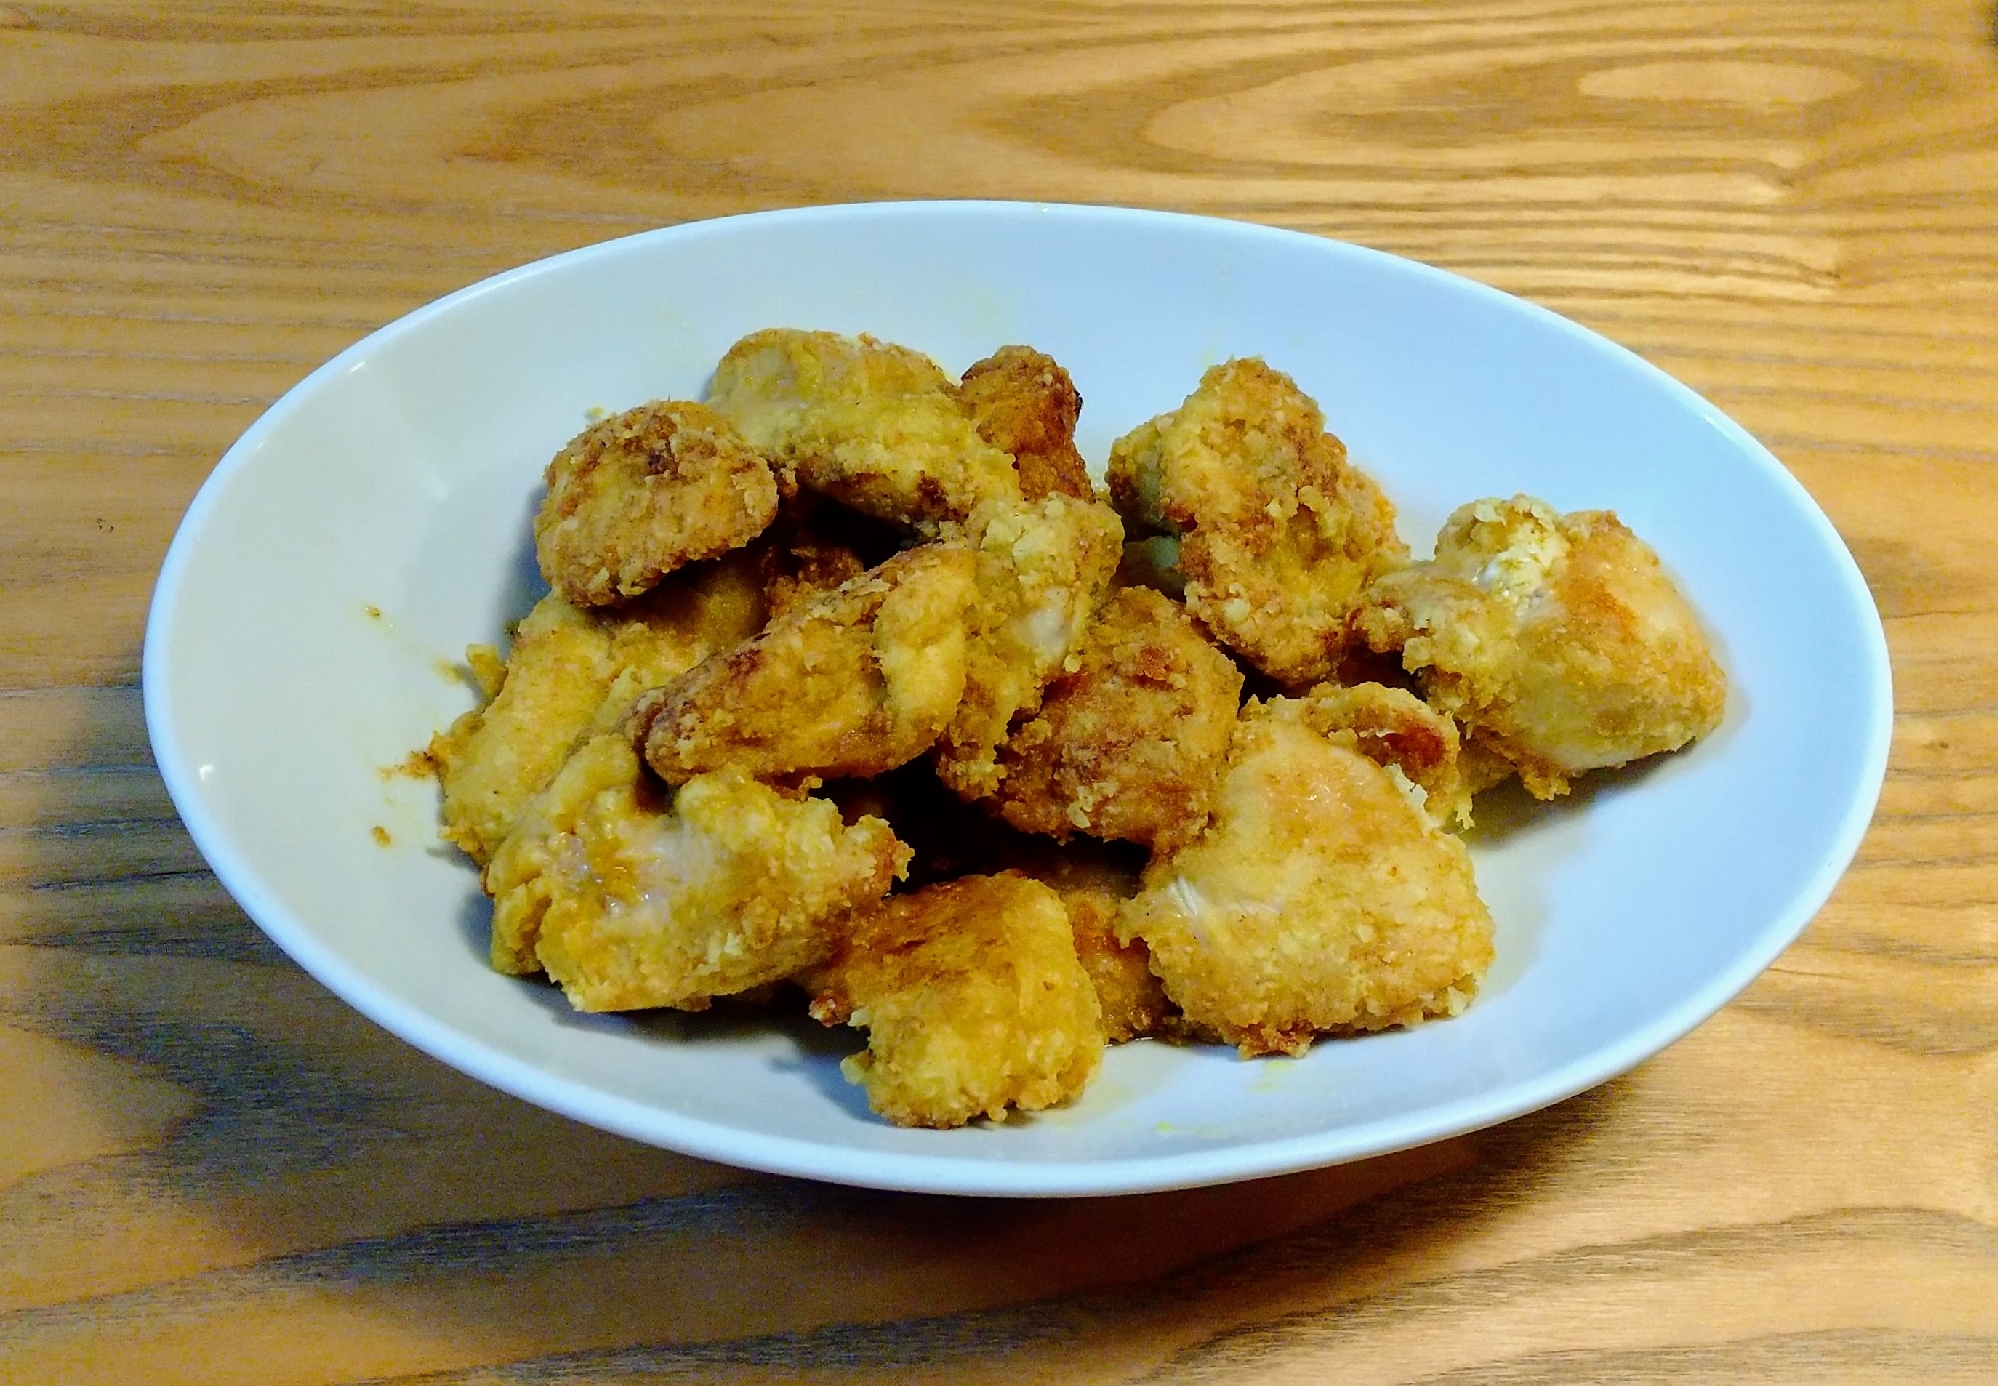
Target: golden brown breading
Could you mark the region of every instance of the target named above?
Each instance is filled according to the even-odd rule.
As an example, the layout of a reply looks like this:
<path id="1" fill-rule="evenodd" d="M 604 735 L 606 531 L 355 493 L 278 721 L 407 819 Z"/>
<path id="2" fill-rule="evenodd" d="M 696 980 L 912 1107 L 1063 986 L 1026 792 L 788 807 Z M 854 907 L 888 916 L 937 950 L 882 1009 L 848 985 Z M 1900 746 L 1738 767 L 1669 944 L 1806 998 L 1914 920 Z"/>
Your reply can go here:
<path id="1" fill-rule="evenodd" d="M 1117 933 L 1121 899 L 1100 890 L 1062 890 L 1078 957 L 1095 990 L 1108 1044 L 1119 1044 L 1143 1037 L 1186 1038 L 1186 1025 L 1151 966 L 1149 948 L 1140 940 L 1121 941 Z"/>
<path id="2" fill-rule="evenodd" d="M 1321 685 L 1300 701 L 1299 712 L 1308 725 L 1329 739 L 1357 750 L 1406 780 L 1417 799 L 1439 825 L 1471 826 L 1471 787 L 1462 772 L 1459 732 L 1454 721 L 1405 690 L 1369 682 L 1351 686 Z"/>
<path id="3" fill-rule="evenodd" d="M 740 645 L 762 627 L 768 615 L 758 563 L 754 554 L 740 551 L 684 571 L 636 601 L 598 612 L 597 618 L 610 637 L 610 664 L 615 672 L 589 731 L 607 731 L 620 724 L 637 698 L 647 690 L 666 685 L 711 656 Z"/>
<path id="4" fill-rule="evenodd" d="M 1478 779 L 1488 780 L 1494 759 L 1516 768 L 1531 793 L 1546 800 L 1566 792 L 1573 776 L 1681 747 L 1717 726 L 1725 708 L 1726 682 L 1693 611 L 1662 569 L 1655 554 L 1610 512 L 1556 513 L 1543 502 L 1523 497 L 1475 501 L 1453 513 L 1438 539 L 1435 559 L 1379 579 L 1354 614 L 1353 626 L 1376 651 L 1397 652 L 1428 701 L 1463 724 Z"/>
<path id="5" fill-rule="evenodd" d="M 1121 522 L 1107 506 L 1054 493 L 1035 502 L 997 500 L 981 506 L 962 528 L 978 555 L 977 592 L 963 700 L 934 752 L 939 777 L 955 792 L 971 800 L 991 795 L 1003 774 L 995 757 L 1016 718 L 1037 711 L 1045 687 L 1073 652 L 1089 619 L 1104 600 L 1122 548 Z"/>
<path id="6" fill-rule="evenodd" d="M 1405 563 L 1407 551 L 1395 532 L 1393 507 L 1371 479 L 1347 462 L 1343 443 L 1325 431 L 1321 410 L 1289 378 L 1251 357 L 1212 367 L 1180 408 L 1140 426 L 1113 445 L 1107 478 L 1113 503 L 1136 531 L 1160 531 L 1181 538 L 1178 560 L 1187 606 L 1220 640 L 1284 686 L 1303 688 L 1330 676 L 1341 654 L 1347 613 L 1370 580 Z"/>
<path id="7" fill-rule="evenodd" d="M 1012 868 L 1056 890 L 1067 910 L 1078 958 L 1096 990 L 1108 1041 L 1113 1045 L 1149 1035 L 1176 1040 L 1190 1038 L 1189 1029 L 1151 968 L 1149 951 L 1141 939 L 1120 940 L 1117 930 L 1121 905 L 1139 892 L 1142 859 L 1132 862 L 1123 850 L 1082 838 L 1065 845 L 1036 838 L 1019 840 L 1023 850 L 1001 852 Z"/>
<path id="8" fill-rule="evenodd" d="M 1188 846 L 1155 857 L 1145 874 L 1143 892 L 1123 908 L 1119 935 L 1144 939 L 1167 992 L 1193 1023 L 1216 1031 L 1246 1053 L 1302 1053 L 1319 1033 L 1381 1030 L 1463 1010 L 1492 956 L 1493 923 L 1476 890 L 1464 845 L 1439 827 L 1385 767 L 1313 729 L 1304 703 L 1279 698 L 1246 706 L 1209 828 Z"/>
<path id="9" fill-rule="evenodd" d="M 1052 358 L 1030 347 L 1008 345 L 964 371 L 959 392 L 981 437 L 1014 458 L 1023 495 L 1030 501 L 1057 492 L 1083 500 L 1095 499 L 1095 490 L 1073 438 L 1082 402 L 1069 374 Z"/>
<path id="10" fill-rule="evenodd" d="M 1036 1111 L 1078 1095 L 1099 1064 L 1106 1039 L 1095 991 L 1077 956 L 1065 908 L 1055 891 L 1016 873 L 964 878 L 889 899 L 852 915 L 830 960 L 801 979 L 816 993 L 811 1014 L 828 1025 L 845 1021 L 868 1030 L 868 1051 L 842 1064 L 850 1080 L 865 1084 L 871 1108 L 901 1126 L 956 1127 L 982 1115 L 1001 1120 L 1009 1107 Z"/>
<path id="11" fill-rule="evenodd" d="M 678 572 L 640 600 L 618 608 L 583 611 L 550 592 L 516 629 L 507 661 L 488 702 L 461 716 L 429 743 L 443 789 L 442 835 L 483 865 L 497 848 L 521 809 L 551 779 L 582 735 L 613 726 L 640 692 L 675 678 L 718 650 L 733 647 L 760 627 L 765 615 L 756 567 L 743 557 L 733 556 Z M 483 647 L 467 653 L 476 668 L 490 664 L 492 652 Z"/>
<path id="12" fill-rule="evenodd" d="M 1018 476 L 1011 457 L 981 438 L 953 382 L 933 361 L 907 348 L 829 333 L 769 328 L 737 341 L 718 365 L 709 401 L 754 446 L 780 464 L 794 469 L 798 482 L 865 513 L 902 524 L 962 519 L 986 498 L 1020 496 Z"/>
<path id="13" fill-rule="evenodd" d="M 639 595 L 688 562 L 714 557 L 748 542 L 768 525 L 777 512 L 779 485 L 768 463 L 722 418 L 698 403 L 655 401 L 592 425 L 561 450 L 546 468 L 547 493 L 533 524 L 541 572 L 552 587 L 577 606 L 600 606 Z"/>
<path id="14" fill-rule="evenodd" d="M 486 869 L 485 885 L 495 899 L 492 957 L 496 969 L 518 974 L 544 968 L 579 1010 L 606 1011 L 658 1007 L 703 1010 L 710 1000 L 777 981 L 825 957 L 832 947 L 828 924 L 852 908 L 879 900 L 907 861 L 907 851 L 878 819 L 843 825 L 837 807 L 823 800 L 785 797 L 734 769 L 697 777 L 670 795 L 647 776 L 627 734 L 613 731 L 586 741 L 527 810 Z"/>
<path id="15" fill-rule="evenodd" d="M 1241 670 L 1209 642 L 1181 607 L 1148 588 L 1127 588 L 1114 594 L 1091 624 L 1073 657 L 1049 685 L 1037 715 L 1017 726 L 998 755 L 1004 775 L 994 797 L 999 814 L 1016 828 L 1065 839 L 1077 831 L 1167 848 L 1199 830 L 1227 756 L 1243 683 Z"/>
<path id="16" fill-rule="evenodd" d="M 441 834 L 483 865 L 498 846 L 517 814 L 558 768 L 601 704 L 610 682 L 608 635 L 597 620 L 551 591 L 516 628 L 501 683 L 488 703 L 465 713 L 431 739 L 427 752 L 438 766 L 443 795 Z M 477 668 L 485 652 L 483 647 L 467 653 Z"/>
<path id="17" fill-rule="evenodd" d="M 912 549 L 773 620 L 756 638 L 640 698 L 634 715 L 649 763 L 670 784 L 728 765 L 758 777 L 872 775 L 891 769 L 928 750 L 958 708 L 967 676 L 967 623 L 978 561 L 961 542 L 936 542 Z"/>

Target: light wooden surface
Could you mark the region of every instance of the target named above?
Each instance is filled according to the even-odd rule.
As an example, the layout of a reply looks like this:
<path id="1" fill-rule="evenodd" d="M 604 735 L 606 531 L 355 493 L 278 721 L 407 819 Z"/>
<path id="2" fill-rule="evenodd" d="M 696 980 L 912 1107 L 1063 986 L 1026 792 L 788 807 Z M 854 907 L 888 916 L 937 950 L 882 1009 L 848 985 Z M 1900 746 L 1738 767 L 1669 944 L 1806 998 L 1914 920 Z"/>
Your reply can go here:
<path id="1" fill-rule="evenodd" d="M 1989 0 L 1389 0 L 926 4 L 904 0 L 499 4 L 25 2 L 0 8 L 0 1381 L 47 1383 L 1014 1382 L 1987 1382 L 1998 1380 L 1998 54 Z M 1888 622 L 1899 710 L 1891 774 L 1859 862 L 1804 939 L 1719 1017 L 1633 1074 L 1535 1117 L 1407 1157 L 1247 1186 L 1129 1200 L 1014 1205 L 866 1194 L 746 1175 L 602 1136 L 481 1089 L 372 1028 L 275 953 L 204 871 L 149 764 L 137 685 L 145 600 L 180 511 L 233 436 L 318 361 L 409 308 L 506 266 L 622 232 L 720 213 L 811 202 L 948 194 L 1135 203 L 1268 221 L 1416 256 L 1535 299 L 1609 334 L 1705 393 L 1765 440 L 1823 504 L 1862 563 Z"/>

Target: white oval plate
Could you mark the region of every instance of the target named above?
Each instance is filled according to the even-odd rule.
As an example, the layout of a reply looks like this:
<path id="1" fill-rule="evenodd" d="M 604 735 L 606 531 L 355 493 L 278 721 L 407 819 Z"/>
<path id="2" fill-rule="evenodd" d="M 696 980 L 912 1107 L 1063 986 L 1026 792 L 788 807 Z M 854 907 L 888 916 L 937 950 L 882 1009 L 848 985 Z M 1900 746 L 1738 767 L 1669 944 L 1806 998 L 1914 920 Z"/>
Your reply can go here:
<path id="1" fill-rule="evenodd" d="M 565 254 L 469 287 L 372 334 L 286 393 L 225 456 L 187 512 L 157 583 L 144 650 L 145 711 L 159 767 L 190 832 L 225 886 L 286 953 L 363 1013 L 442 1061 L 532 1102 L 644 1141 L 763 1170 L 897 1189 L 1016 1195 L 1112 1193 L 1204 1184 L 1346 1161 L 1475 1129 L 1547 1105 L 1630 1068 L 1710 1016 L 1777 956 L 1819 908 L 1855 850 L 1879 793 L 1889 738 L 1891 685 L 1880 622 L 1856 567 L 1822 513 L 1772 456 L 1712 406 L 1628 352 L 1551 313 L 1447 273 L 1361 248 L 1246 224 L 1125 210 L 988 203 L 824 207 L 683 225 Z M 1498 921 L 1498 961 L 1466 1015 L 1405 1032 L 1318 1044 L 1303 1060 L 1241 1062 L 1228 1048 L 1121 1047 L 1073 1108 L 949 1132 L 899 1130 L 874 1119 L 836 1066 L 849 1041 L 801 1025 L 575 1015 L 552 989 L 499 976 L 484 964 L 486 912 L 471 866 L 435 841 L 436 786 L 383 774 L 472 701 L 447 667 L 471 641 L 495 642 L 539 593 L 527 527 L 545 461 L 591 417 L 660 396 L 698 396 L 729 343 L 769 324 L 869 333 L 929 352 L 954 372 L 1003 343 L 1030 342 L 1068 365 L 1085 399 L 1080 446 L 1098 467 L 1116 435 L 1181 401 L 1208 364 L 1251 353 L 1292 374 L 1400 507 L 1403 531 L 1420 553 L 1458 502 L 1525 491 L 1565 509 L 1612 507 L 1658 550 L 1713 629 L 1733 686 L 1725 725 L 1698 747 L 1526 814 L 1495 804 L 1474 846 L 1479 883 Z"/>

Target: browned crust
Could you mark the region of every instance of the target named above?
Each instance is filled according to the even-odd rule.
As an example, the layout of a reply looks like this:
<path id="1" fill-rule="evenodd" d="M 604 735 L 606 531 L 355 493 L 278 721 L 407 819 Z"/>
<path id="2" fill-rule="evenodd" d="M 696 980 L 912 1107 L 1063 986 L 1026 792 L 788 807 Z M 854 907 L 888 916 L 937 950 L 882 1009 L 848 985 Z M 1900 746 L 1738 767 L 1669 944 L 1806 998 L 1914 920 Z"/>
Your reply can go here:
<path id="1" fill-rule="evenodd" d="M 630 726 L 654 770 L 670 784 L 732 765 L 760 778 L 875 775 L 905 763 L 931 747 L 958 707 L 965 680 L 965 615 L 971 600 L 975 558 L 961 545 L 938 543 L 912 549 L 771 621 L 760 635 L 638 699 Z"/>
<path id="2" fill-rule="evenodd" d="M 544 474 L 548 492 L 534 522 L 539 567 L 548 583 L 577 606 L 601 606 L 642 594 L 675 570 L 746 544 L 775 517 L 780 485 L 770 466 L 725 420 L 696 402 L 656 401 L 608 418 L 584 431 L 551 460 Z"/>
<path id="3" fill-rule="evenodd" d="M 1024 498 L 1034 500 L 1055 492 L 1086 500 L 1094 498 L 1094 488 L 1074 439 L 1082 401 L 1068 372 L 1051 357 L 1031 347 L 1010 344 L 968 368 L 961 378 L 960 395 L 981 438 L 1014 457 Z"/>
<path id="4" fill-rule="evenodd" d="M 1065 839 L 1076 832 L 1164 847 L 1193 834 L 1205 820 L 1212 792 L 1225 764 L 1244 677 L 1228 657 L 1208 642 L 1182 607 L 1150 589 L 1128 588 L 1115 593 L 1089 629 L 1071 665 L 1050 684 L 1038 714 L 1017 728 L 999 753 L 1004 773 L 996 795 L 999 814 L 1015 828 Z"/>

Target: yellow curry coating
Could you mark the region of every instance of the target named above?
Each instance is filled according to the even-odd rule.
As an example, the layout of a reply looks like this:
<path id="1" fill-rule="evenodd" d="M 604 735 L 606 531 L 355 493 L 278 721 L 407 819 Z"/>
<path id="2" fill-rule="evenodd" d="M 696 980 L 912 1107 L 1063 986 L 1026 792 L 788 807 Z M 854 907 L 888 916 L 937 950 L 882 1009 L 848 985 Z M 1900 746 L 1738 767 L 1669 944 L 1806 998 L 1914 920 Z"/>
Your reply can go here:
<path id="1" fill-rule="evenodd" d="M 634 715 L 649 763 L 671 784 L 729 765 L 760 777 L 869 776 L 897 767 L 930 748 L 958 708 L 967 676 L 967 611 L 972 603 L 976 559 L 963 544 L 936 542 L 913 549 L 779 615 L 754 639 L 640 698 Z"/>
<path id="2" fill-rule="evenodd" d="M 1002 1119 L 1010 1106 L 1032 1111 L 1064 1102 L 1079 1094 L 1100 1063 L 1106 1039 L 1096 993 L 1079 960 L 1061 896 L 1040 883 L 1010 872 L 992 876 L 969 876 L 896 897 L 852 916 L 830 960 L 807 976 L 813 1015 L 825 1024 L 847 1022 L 868 1030 L 868 1050 L 843 1064 L 850 1079 L 864 1084 L 872 1109 L 901 1126 L 955 1127 L 981 1116 Z"/>
<path id="3" fill-rule="evenodd" d="M 1480 781 L 1490 782 L 1494 760 L 1517 770 L 1530 792 L 1543 799 L 1566 793 L 1571 777 L 1684 746 L 1717 726 L 1725 709 L 1726 683 L 1696 616 L 1649 548 L 1610 512 L 1584 511 L 1561 515 L 1541 501 L 1523 497 L 1474 501 L 1451 515 L 1438 538 L 1435 558 L 1379 579 L 1353 616 L 1353 627 L 1375 651 L 1397 653 L 1426 699 L 1465 727 Z"/>
<path id="4" fill-rule="evenodd" d="M 575 438 L 549 462 L 545 475 L 547 493 L 534 522 L 538 563 L 546 581 L 576 606 L 598 606 L 640 595 L 676 569 L 744 545 L 767 527 L 777 512 L 779 484 L 768 463 L 722 418 L 696 402 L 655 401 L 599 422 Z"/>
<path id="5" fill-rule="evenodd" d="M 884 895 L 909 856 L 884 822 L 867 817 L 848 827 L 830 801 L 785 797 L 734 769 L 694 778 L 671 794 L 647 776 L 628 735 L 612 731 L 584 743 L 529 808 L 488 866 L 483 881 L 495 900 L 492 960 L 497 969 L 518 974 L 544 969 L 580 1011 L 612 1011 L 656 1007 L 703 1010 L 711 999 L 776 982 L 825 957 L 831 946 L 829 922 Z"/>
<path id="6" fill-rule="evenodd" d="M 502 675 L 488 702 L 460 716 L 428 745 L 443 789 L 442 834 L 483 866 L 527 802 L 552 778 L 581 736 L 615 725 L 640 692 L 672 680 L 717 651 L 735 646 L 761 626 L 765 610 L 757 568 L 745 558 L 734 556 L 677 573 L 639 601 L 602 611 L 582 611 L 551 591 L 516 628 Z M 481 646 L 467 653 L 477 669 L 497 661 L 491 650 Z"/>
<path id="7" fill-rule="evenodd" d="M 1021 495 L 1013 458 L 981 437 L 951 378 L 921 353 L 868 338 L 788 329 L 766 329 L 739 340 L 719 362 L 708 403 L 766 456 L 795 473 L 798 483 L 870 515 L 907 525 L 965 518 L 984 499 Z"/>
<path id="8" fill-rule="evenodd" d="M 1065 839 L 1075 832 L 1166 847 L 1199 829 L 1226 759 L 1244 679 L 1238 667 L 1210 643 L 1180 606 L 1153 590 L 1128 587 L 1114 594 L 1089 628 L 1074 657 L 1050 684 L 1037 714 L 1015 729 L 998 756 L 1004 775 L 994 800 L 1001 817 L 1017 828 Z"/>
<path id="9" fill-rule="evenodd" d="M 1219 639 L 1280 684 L 1304 688 L 1331 675 L 1343 650 L 1346 616 L 1370 580 L 1405 563 L 1408 551 L 1395 532 L 1393 507 L 1375 483 L 1347 461 L 1344 445 L 1325 430 L 1321 410 L 1290 378 L 1252 357 L 1212 367 L 1180 408 L 1141 425 L 1114 444 L 1107 473 L 1112 502 L 1137 532 L 1159 532 L 1178 537 L 1177 570 L 1187 606 Z"/>
<path id="10" fill-rule="evenodd" d="M 1141 893 L 1123 907 L 1119 935 L 1144 939 L 1166 991 L 1193 1025 L 1216 1032 L 1248 1054 L 1303 1052 L 1319 1034 L 1379 1030 L 1463 1010 L 1492 958 L 1493 921 L 1476 891 L 1469 854 L 1407 792 L 1408 781 L 1361 753 L 1348 736 L 1331 739 L 1314 728 L 1304 703 L 1280 698 L 1246 707 L 1209 826 L 1193 842 L 1151 861 Z"/>

